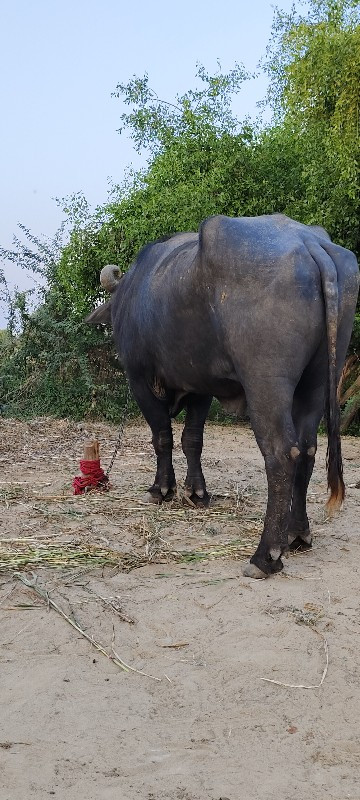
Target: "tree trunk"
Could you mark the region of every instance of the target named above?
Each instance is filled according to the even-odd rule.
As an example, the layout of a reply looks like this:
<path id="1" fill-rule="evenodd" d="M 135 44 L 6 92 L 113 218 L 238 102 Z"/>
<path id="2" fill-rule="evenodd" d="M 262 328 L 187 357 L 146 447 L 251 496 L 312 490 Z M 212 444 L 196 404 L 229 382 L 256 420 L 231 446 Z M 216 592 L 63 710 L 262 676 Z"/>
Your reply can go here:
<path id="1" fill-rule="evenodd" d="M 360 392 L 351 398 L 352 400 L 342 414 L 340 428 L 341 433 L 344 433 L 346 431 L 358 412 L 360 411 Z"/>

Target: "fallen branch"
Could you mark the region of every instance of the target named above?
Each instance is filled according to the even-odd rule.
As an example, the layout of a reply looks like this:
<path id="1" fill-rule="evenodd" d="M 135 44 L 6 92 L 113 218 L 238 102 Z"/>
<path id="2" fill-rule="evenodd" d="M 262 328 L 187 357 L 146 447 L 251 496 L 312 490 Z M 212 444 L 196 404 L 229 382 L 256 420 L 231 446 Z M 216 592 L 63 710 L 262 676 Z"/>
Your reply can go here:
<path id="1" fill-rule="evenodd" d="M 21 581 L 26 586 L 34 591 L 48 606 L 52 608 L 88 641 L 89 641 L 92 646 L 121 669 L 126 672 L 131 671 L 149 677 L 161 682 L 161 679 L 153 676 L 147 675 L 129 666 L 115 653 L 108 653 L 104 647 L 91 636 L 90 636 L 75 622 L 50 598 L 48 592 L 36 584 L 37 578 L 36 574 L 30 581 L 20 573 L 14 573 L 14 577 Z"/>

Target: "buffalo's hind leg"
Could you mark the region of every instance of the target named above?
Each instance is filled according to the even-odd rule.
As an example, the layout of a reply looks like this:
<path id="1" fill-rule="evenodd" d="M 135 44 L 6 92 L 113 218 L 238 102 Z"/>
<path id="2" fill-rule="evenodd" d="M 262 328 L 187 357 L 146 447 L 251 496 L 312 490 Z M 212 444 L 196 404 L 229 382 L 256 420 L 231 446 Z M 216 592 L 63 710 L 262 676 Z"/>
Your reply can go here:
<path id="1" fill-rule="evenodd" d="M 301 453 L 297 461 L 292 501 L 288 527 L 288 542 L 291 549 L 307 548 L 311 547 L 312 541 L 306 506 L 307 492 L 314 466 L 317 446 L 317 431 L 323 414 L 324 402 L 324 387 L 320 385 L 313 389 L 304 376 L 295 393 L 293 408 L 293 418 L 298 437 Z"/>
<path id="2" fill-rule="evenodd" d="M 276 379 L 263 383 L 261 393 L 256 386 L 247 390 L 248 403 L 252 425 L 257 442 L 264 457 L 268 486 L 268 500 L 263 532 L 257 549 L 244 570 L 244 575 L 248 577 L 260 578 L 281 570 L 284 567 L 280 556 L 288 550 L 288 527 L 297 460 L 301 454 L 292 415 L 293 388 L 284 380 Z"/>
<path id="3" fill-rule="evenodd" d="M 288 545 L 291 550 L 308 549 L 312 544 L 312 537 L 306 510 L 306 502 L 307 490 L 313 470 L 315 460 L 316 444 L 304 450 L 302 450 L 297 463 L 294 483 L 293 494 L 288 526 Z"/>
<path id="4" fill-rule="evenodd" d="M 186 407 L 186 415 L 185 424 L 182 436 L 182 448 L 187 460 L 188 466 L 184 492 L 185 500 L 190 500 L 191 503 L 197 507 L 207 507 L 209 504 L 209 496 L 206 489 L 206 485 L 201 466 L 201 456 L 203 444 L 203 433 L 205 421 L 210 407 L 212 398 L 211 396 L 190 394 L 187 398 Z"/>
<path id="5" fill-rule="evenodd" d="M 176 490 L 176 481 L 172 461 L 173 438 L 168 403 L 166 398 L 159 398 L 154 395 L 145 381 L 128 378 L 134 397 L 151 429 L 152 433 L 152 441 L 157 459 L 157 468 L 154 483 L 149 488 L 145 496 L 145 501 L 159 504 L 164 500 L 172 500 Z"/>

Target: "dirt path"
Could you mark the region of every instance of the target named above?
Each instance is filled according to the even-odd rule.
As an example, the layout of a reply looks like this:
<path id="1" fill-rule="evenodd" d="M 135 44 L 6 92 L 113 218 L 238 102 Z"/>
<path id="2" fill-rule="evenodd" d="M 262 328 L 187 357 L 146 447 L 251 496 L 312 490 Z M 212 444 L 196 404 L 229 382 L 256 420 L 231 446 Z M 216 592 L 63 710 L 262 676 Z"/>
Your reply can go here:
<path id="1" fill-rule="evenodd" d="M 239 427 L 207 427 L 203 464 L 209 490 L 215 495 L 209 512 L 184 508 L 178 501 L 158 510 L 140 505 L 141 494 L 153 479 L 153 459 L 148 429 L 140 425 L 129 426 L 122 452 L 114 468 L 112 493 L 72 499 L 70 488 L 82 451 L 82 442 L 88 435 L 100 437 L 104 466 L 111 456 L 116 428 L 38 419 L 29 425 L 7 420 L 2 423 L 1 533 L 0 562 L 8 565 L 0 574 L 0 800 L 43 800 L 52 796 L 61 800 L 295 800 L 360 800 L 360 735 L 359 516 L 360 440 L 344 440 L 346 507 L 334 522 L 324 522 L 325 474 L 325 441 L 321 441 L 316 470 L 311 484 L 310 513 L 315 539 L 313 551 L 287 559 L 283 574 L 257 583 L 241 576 L 242 559 L 255 547 L 266 502 L 262 460 L 250 431 Z M 35 571 L 39 584 L 79 627 L 128 664 L 152 677 L 121 670 L 12 574 L 17 568 L 29 579 Z M 117 567 L 85 568 L 84 563 L 114 551 L 127 567 L 145 565 L 124 573 Z M 180 484 L 186 467 L 180 448 L 180 428 L 175 426 L 175 467 Z M 295 685 L 323 685 L 314 689 L 288 688 L 267 682 L 265 678 Z M 32 562 L 25 571 L 21 565 L 28 554 Z M 62 561 L 66 566 L 54 570 L 48 565 Z"/>

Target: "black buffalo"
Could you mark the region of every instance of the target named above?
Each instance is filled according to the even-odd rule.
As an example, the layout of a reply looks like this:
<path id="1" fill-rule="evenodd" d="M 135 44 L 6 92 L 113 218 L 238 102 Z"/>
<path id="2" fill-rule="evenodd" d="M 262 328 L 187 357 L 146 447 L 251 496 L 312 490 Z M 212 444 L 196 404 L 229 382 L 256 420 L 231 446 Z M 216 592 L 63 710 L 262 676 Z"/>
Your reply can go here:
<path id="1" fill-rule="evenodd" d="M 197 233 L 180 233 L 144 247 L 125 276 L 110 264 L 101 273 L 101 284 L 113 294 L 108 302 L 96 309 L 87 320 L 92 323 L 112 323 L 116 346 L 135 398 L 152 431 L 157 461 L 156 477 L 147 497 L 157 503 L 172 497 L 176 486 L 172 460 L 173 437 L 170 420 L 184 407 L 187 413 L 181 441 L 188 467 L 184 491 L 195 505 L 207 505 L 209 501 L 201 466 L 204 425 L 213 395 L 227 409 L 239 413 L 246 404 L 256 439 L 264 458 L 268 483 L 268 500 L 264 528 L 258 548 L 244 571 L 247 576 L 262 577 L 282 569 L 281 556 L 293 542 L 311 545 L 311 537 L 306 510 L 307 487 L 313 470 L 319 424 L 325 411 L 328 430 L 328 478 L 330 510 L 340 506 L 344 496 L 336 388 L 351 334 L 358 291 L 359 273 L 355 255 L 332 242 L 323 228 L 304 225 L 278 214 L 253 218 L 207 217 Z"/>

